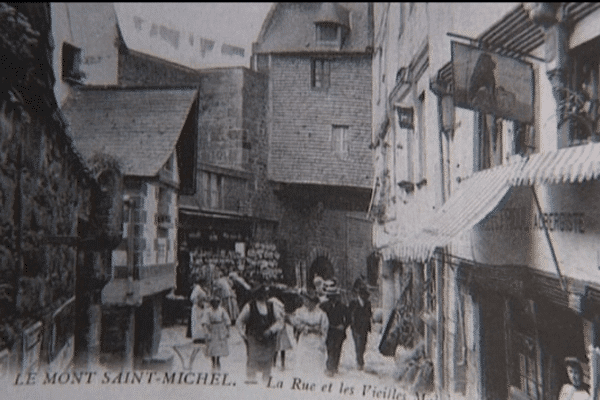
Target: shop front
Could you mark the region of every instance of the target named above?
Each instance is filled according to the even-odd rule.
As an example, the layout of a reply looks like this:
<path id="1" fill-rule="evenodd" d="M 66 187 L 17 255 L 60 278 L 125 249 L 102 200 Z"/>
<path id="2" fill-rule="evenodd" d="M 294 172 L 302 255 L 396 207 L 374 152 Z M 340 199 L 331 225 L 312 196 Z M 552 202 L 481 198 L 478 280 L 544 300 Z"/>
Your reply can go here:
<path id="1" fill-rule="evenodd" d="M 207 282 L 211 281 L 215 268 L 219 268 L 223 273 L 237 272 L 241 275 L 249 275 L 253 273 L 262 271 L 264 275 L 271 271 L 274 278 L 281 278 L 275 274 L 279 266 L 280 254 L 274 240 L 276 224 L 272 222 L 259 220 L 252 218 L 199 213 L 182 211 L 180 215 L 179 246 L 179 264 L 177 280 L 177 294 L 189 293 L 193 284 L 199 280 Z"/>
<path id="2" fill-rule="evenodd" d="M 599 311 L 600 277 L 598 263 L 600 254 L 597 245 L 600 233 L 599 212 L 595 199 L 600 191 L 600 182 L 594 180 L 578 183 L 576 177 L 574 183 L 555 175 L 555 179 L 541 183 L 539 177 L 528 181 L 516 179 L 513 183 L 526 183 L 512 188 L 502 207 L 491 214 L 472 230 L 472 261 L 465 266 L 460 279 L 477 297 L 481 306 L 481 320 L 484 384 L 489 398 L 534 399 L 557 399 L 563 385 L 569 382 L 564 361 L 566 357 L 575 357 L 582 362 L 584 387 L 591 393 L 598 391 Z M 531 168 L 525 167 L 521 176 Z"/>

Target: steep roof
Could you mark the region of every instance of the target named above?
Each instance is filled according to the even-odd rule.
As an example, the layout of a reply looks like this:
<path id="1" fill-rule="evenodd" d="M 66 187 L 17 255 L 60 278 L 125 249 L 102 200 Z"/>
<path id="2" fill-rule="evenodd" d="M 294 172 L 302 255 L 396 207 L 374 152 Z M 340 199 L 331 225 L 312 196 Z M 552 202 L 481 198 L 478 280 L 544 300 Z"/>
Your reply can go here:
<path id="1" fill-rule="evenodd" d="M 315 22 L 336 22 L 342 25 L 349 24 L 349 32 L 339 52 L 368 52 L 372 45 L 373 27 L 369 3 L 275 3 L 264 21 L 256 43 L 254 43 L 253 53 L 300 53 L 323 52 L 323 48 L 317 45 L 315 31 Z"/>
<path id="2" fill-rule="evenodd" d="M 80 90 L 74 90 L 72 95 L 68 98 L 63 108 L 70 126 L 70 133 L 77 149 L 87 160 L 97 153 L 108 154 L 118 159 L 122 166 L 124 175 L 129 175 L 150 177 L 155 176 L 173 152 L 197 94 L 197 89 L 158 89 L 154 88 L 134 89 L 108 88 L 96 89 L 85 88 Z"/>

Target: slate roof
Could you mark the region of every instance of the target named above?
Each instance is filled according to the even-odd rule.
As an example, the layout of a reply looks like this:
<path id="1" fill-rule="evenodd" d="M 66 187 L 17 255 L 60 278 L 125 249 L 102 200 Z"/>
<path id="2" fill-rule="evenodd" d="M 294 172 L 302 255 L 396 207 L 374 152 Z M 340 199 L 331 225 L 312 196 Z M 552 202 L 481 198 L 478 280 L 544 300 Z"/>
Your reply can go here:
<path id="1" fill-rule="evenodd" d="M 136 89 L 106 88 L 96 89 L 84 88 L 79 90 L 74 90 L 65 103 L 63 109 L 70 126 L 70 134 L 77 149 L 88 160 L 96 153 L 108 154 L 118 159 L 122 166 L 124 175 L 150 177 L 155 176 L 173 152 L 197 94 L 197 89 Z"/>
<path id="2" fill-rule="evenodd" d="M 368 52 L 372 45 L 373 29 L 372 16 L 369 11 L 369 3 L 315 3 L 308 2 L 304 3 L 275 3 L 268 14 L 264 21 L 256 43 L 253 46 L 253 53 L 300 53 L 323 52 L 323 47 L 316 44 L 315 22 L 337 20 L 344 26 L 347 22 L 350 26 L 350 31 L 341 48 L 336 52 Z M 349 17 L 345 16 L 349 11 Z"/>

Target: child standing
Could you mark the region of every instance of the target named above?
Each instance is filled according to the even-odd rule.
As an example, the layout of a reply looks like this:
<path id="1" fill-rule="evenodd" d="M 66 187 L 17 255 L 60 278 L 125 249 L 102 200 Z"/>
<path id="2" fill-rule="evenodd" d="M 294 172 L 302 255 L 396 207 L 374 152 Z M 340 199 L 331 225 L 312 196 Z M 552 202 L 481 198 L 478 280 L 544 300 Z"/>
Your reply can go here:
<path id="1" fill-rule="evenodd" d="M 229 328 L 231 321 L 227 312 L 221 305 L 221 301 L 219 297 L 213 296 L 210 300 L 210 307 L 206 310 L 203 324 L 208 332 L 207 356 L 211 356 L 212 366 L 213 370 L 219 371 L 221 367 L 220 357 L 228 356 L 229 352 L 228 348 Z"/>

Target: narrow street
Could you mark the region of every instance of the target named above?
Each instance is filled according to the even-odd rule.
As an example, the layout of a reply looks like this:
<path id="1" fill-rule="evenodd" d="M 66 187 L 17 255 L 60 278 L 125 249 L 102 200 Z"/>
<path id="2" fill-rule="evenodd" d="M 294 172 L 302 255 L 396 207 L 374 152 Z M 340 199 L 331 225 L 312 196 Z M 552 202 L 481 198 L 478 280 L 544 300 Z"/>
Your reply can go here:
<path id="1" fill-rule="evenodd" d="M 221 375 L 228 374 L 227 379 L 243 391 L 245 398 L 249 398 L 247 393 L 256 391 L 257 397 L 268 398 L 269 389 L 273 388 L 274 398 L 289 398 L 302 397 L 309 391 L 314 392 L 315 398 L 356 397 L 390 399 L 411 399 L 415 397 L 404 394 L 393 378 L 394 358 L 382 356 L 377 349 L 380 337 L 381 324 L 375 324 L 367 345 L 364 371 L 359 371 L 356 367 L 354 345 L 350 334 L 346 339 L 343 346 L 339 373 L 331 378 L 324 375 L 325 366 L 314 365 L 315 373 L 309 377 L 293 373 L 296 369 L 294 349 L 286 352 L 286 369 L 282 370 L 279 358 L 276 366 L 272 371 L 272 378 L 270 382 L 250 385 L 244 383 L 246 358 L 245 347 L 236 329 L 232 326 L 229 344 L 230 355 L 221 359 Z M 159 356 L 164 358 L 172 355 L 174 360 L 169 371 L 192 371 L 196 378 L 200 375 L 211 371 L 211 360 L 203 354 L 204 345 L 194 345 L 190 339 L 185 337 L 186 327 L 181 324 L 163 328 Z M 235 398 L 235 393 L 242 393 L 239 389 L 227 391 Z M 192 363 L 190 362 L 194 349 L 198 349 Z M 223 396 L 230 396 L 223 391 Z M 179 355 L 174 349 L 176 345 Z"/>

